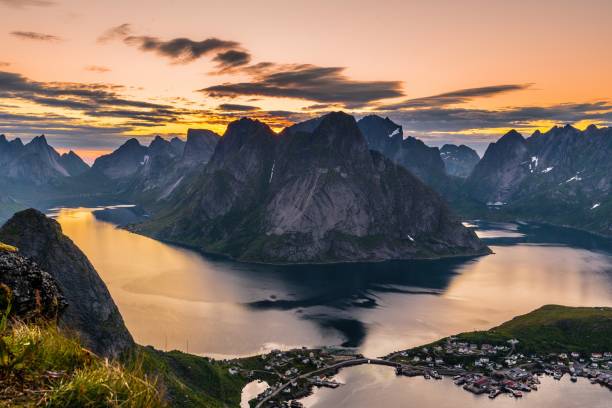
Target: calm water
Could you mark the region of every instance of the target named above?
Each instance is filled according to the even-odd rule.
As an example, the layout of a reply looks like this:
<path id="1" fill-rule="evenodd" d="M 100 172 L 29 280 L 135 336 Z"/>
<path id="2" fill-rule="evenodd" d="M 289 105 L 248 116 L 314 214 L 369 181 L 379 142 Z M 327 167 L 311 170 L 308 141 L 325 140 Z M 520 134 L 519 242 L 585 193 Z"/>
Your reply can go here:
<path id="1" fill-rule="evenodd" d="M 310 408 L 348 407 L 353 408 L 394 407 L 476 408 L 484 407 L 493 408 L 540 408 L 544 407 L 565 408 L 609 408 L 612 403 L 612 392 L 598 385 L 591 385 L 586 379 L 581 379 L 576 383 L 572 383 L 567 375 L 560 381 L 556 381 L 550 377 L 542 377 L 538 392 L 524 393 L 524 397 L 518 400 L 503 394 L 491 401 L 486 395 L 476 396 L 454 385 L 449 377 L 439 381 L 420 378 L 397 377 L 392 368 L 377 366 L 360 366 L 341 371 L 335 378 L 344 385 L 334 390 L 328 389 L 319 389 L 312 395 L 302 400 L 305 406 Z"/>
<path id="2" fill-rule="evenodd" d="M 162 243 L 118 229 L 110 222 L 97 220 L 90 209 L 62 209 L 56 215 L 64 230 L 87 255 L 106 283 L 136 341 L 163 349 L 176 349 L 217 357 L 250 355 L 271 349 L 334 344 L 356 347 L 366 356 L 380 356 L 393 351 L 425 343 L 461 331 L 488 328 L 545 304 L 612 306 L 612 241 L 560 228 L 513 224 L 476 224 L 480 236 L 486 239 L 495 254 L 481 258 L 387 263 L 288 267 L 241 264 L 214 257 L 205 257 L 192 251 Z M 398 396 L 400 391 L 418 406 L 447 406 L 454 401 L 466 401 L 469 407 L 474 397 L 445 383 L 395 378 L 393 371 L 382 368 L 364 367 L 342 371 L 340 375 L 351 383 L 333 392 L 324 391 L 315 393 L 308 404 L 317 407 L 346 406 L 372 406 L 368 398 L 383 392 L 391 396 L 385 402 L 403 405 Z M 566 396 L 563 404 L 552 402 L 546 406 L 584 406 L 585 400 L 577 394 L 583 405 L 567 405 L 577 391 L 593 392 L 597 388 L 558 384 L 547 388 Z M 542 390 L 523 399 L 538 406 L 548 391 Z M 125 208 L 115 212 L 121 220 L 131 219 Z M 104 220 L 112 219 L 113 211 L 105 211 Z M 487 398 L 478 400 L 478 405 L 491 403 Z M 503 404 L 516 404 L 512 399 Z"/>

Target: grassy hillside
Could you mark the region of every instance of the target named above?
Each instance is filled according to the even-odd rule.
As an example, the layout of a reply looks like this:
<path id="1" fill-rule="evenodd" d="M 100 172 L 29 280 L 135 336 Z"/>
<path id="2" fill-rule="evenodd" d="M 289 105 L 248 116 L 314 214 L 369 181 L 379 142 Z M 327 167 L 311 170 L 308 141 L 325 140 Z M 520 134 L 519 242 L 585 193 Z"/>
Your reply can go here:
<path id="1" fill-rule="evenodd" d="M 487 331 L 479 331 L 459 334 L 457 337 L 462 340 L 480 344 L 485 343 L 496 344 L 503 343 L 512 338 L 520 340 L 517 349 L 526 352 L 542 353 L 575 351 L 580 352 L 603 352 L 612 350 L 612 307 L 571 307 L 555 305 L 546 305 L 527 314 L 516 317 L 509 321 Z"/>
<path id="2" fill-rule="evenodd" d="M 209 408 L 238 407 L 240 403 L 242 389 L 248 381 L 240 375 L 230 375 L 228 371 L 230 366 L 221 362 L 198 356 L 188 354 L 178 351 L 164 352 L 156 350 L 150 347 L 139 347 L 136 361 L 141 361 L 143 370 L 153 375 L 157 375 L 161 385 L 165 388 L 166 399 L 170 402 L 170 406 L 183 407 L 205 407 Z"/>
<path id="3" fill-rule="evenodd" d="M 0 328 L 0 406 L 38 407 L 116 407 L 151 408 L 167 406 L 162 394 L 158 389 L 157 379 L 147 376 L 139 366 L 128 367 L 101 359 L 84 349 L 77 340 L 65 336 L 52 324 L 47 323 L 35 324 L 13 323 L 9 328 L 4 318 Z"/>

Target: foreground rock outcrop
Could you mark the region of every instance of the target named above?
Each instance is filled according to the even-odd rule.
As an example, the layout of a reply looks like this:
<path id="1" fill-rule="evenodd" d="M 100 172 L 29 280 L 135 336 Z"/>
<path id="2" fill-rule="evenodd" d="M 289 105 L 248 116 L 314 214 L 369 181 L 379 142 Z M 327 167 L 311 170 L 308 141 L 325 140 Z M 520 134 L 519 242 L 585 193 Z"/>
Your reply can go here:
<path id="1" fill-rule="evenodd" d="M 133 346 L 133 339 L 125 326 L 122 318 L 105 285 L 87 258 L 73 242 L 63 234 L 60 225 L 54 220 L 48 218 L 37 210 L 29 209 L 15 214 L 0 230 L 0 241 L 19 248 L 19 255 L 33 261 L 52 276 L 68 305 L 60 316 L 60 325 L 76 332 L 86 346 L 96 353 L 104 356 L 115 357 L 128 350 Z"/>
<path id="2" fill-rule="evenodd" d="M 34 262 L 11 250 L 7 250 L 0 244 L 0 285 L 4 285 L 4 290 L 0 287 L 0 303 L 3 313 L 10 301 L 11 307 L 11 314 L 23 319 L 40 316 L 51 319 L 58 317 L 65 308 L 67 304 L 57 284 L 51 275 L 42 269 Z"/>
<path id="3" fill-rule="evenodd" d="M 266 124 L 244 118 L 230 125 L 202 174 L 176 190 L 168 199 L 169 205 L 157 212 L 151 221 L 130 227 L 134 231 L 246 261 L 289 263 L 367 261 L 484 254 L 489 252 L 488 248 L 452 214 L 440 196 L 406 170 L 377 152 L 371 152 L 353 117 L 342 113 L 331 113 L 316 121 L 309 122 L 313 126 L 297 126 L 277 136 Z"/>

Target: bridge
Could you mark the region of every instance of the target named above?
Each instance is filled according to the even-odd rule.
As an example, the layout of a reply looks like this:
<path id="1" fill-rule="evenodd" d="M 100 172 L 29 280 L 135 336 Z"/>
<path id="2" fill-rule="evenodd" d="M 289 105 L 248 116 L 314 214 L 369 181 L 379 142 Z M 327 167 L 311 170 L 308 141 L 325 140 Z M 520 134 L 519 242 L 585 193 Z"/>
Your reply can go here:
<path id="1" fill-rule="evenodd" d="M 377 359 L 360 358 L 356 359 L 347 360 L 306 373 L 294 378 L 278 387 L 274 392 L 259 402 L 255 408 L 262 408 L 264 404 L 275 397 L 293 382 L 299 379 L 304 379 L 326 373 L 331 371 L 332 372 L 336 371 L 342 368 L 367 364 L 382 365 L 397 368 L 402 366 L 401 364 L 382 359 Z"/>

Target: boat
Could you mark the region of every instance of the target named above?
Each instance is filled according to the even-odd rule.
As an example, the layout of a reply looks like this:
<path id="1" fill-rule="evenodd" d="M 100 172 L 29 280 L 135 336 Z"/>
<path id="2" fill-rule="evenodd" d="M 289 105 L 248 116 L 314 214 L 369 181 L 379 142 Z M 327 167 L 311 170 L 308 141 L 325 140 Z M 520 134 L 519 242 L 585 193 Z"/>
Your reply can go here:
<path id="1" fill-rule="evenodd" d="M 512 389 L 510 389 L 510 390 L 512 394 L 515 398 L 520 398 L 522 397 L 522 393 L 520 391 Z"/>
<path id="2" fill-rule="evenodd" d="M 427 373 L 425 373 L 424 376 L 425 379 L 428 380 L 432 377 Z"/>
<path id="3" fill-rule="evenodd" d="M 577 382 L 577 377 L 576 375 L 572 375 L 570 378 L 571 381 L 573 382 Z"/>
<path id="4" fill-rule="evenodd" d="M 497 397 L 501 392 L 499 389 L 495 389 L 491 390 L 488 396 L 491 399 L 493 399 Z"/>
<path id="5" fill-rule="evenodd" d="M 465 379 L 461 377 L 461 378 L 458 379 L 454 381 L 454 384 L 458 386 L 460 386 L 464 384 L 465 383 Z"/>
<path id="6" fill-rule="evenodd" d="M 529 388 L 534 391 L 537 391 L 538 390 L 537 385 L 533 384 L 529 384 Z"/>
<path id="7" fill-rule="evenodd" d="M 554 372 L 553 376 L 555 380 L 560 380 L 562 378 L 563 374 L 563 373 L 557 371 L 555 372 Z"/>

